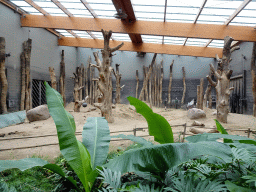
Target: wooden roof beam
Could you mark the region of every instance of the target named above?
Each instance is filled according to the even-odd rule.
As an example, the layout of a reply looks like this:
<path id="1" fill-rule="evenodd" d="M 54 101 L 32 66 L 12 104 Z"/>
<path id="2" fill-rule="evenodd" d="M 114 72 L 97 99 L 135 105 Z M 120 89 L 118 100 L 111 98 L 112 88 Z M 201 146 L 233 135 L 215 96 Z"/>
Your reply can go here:
<path id="1" fill-rule="evenodd" d="M 207 1 L 208 0 L 204 0 L 199 10 L 193 23 L 195 24 L 197 21 L 205 5 Z"/>
<path id="2" fill-rule="evenodd" d="M 70 17 L 73 17 L 73 14 L 68 11 L 58 0 L 50 0 L 58 7 L 66 14 Z"/>
<path id="3" fill-rule="evenodd" d="M 209 45 L 213 40 L 214 39 L 210 39 L 205 45 L 205 47 L 208 47 Z"/>
<path id="4" fill-rule="evenodd" d="M 241 41 L 256 42 L 256 31 L 254 27 L 244 26 L 224 25 L 206 24 L 202 24 L 166 22 L 144 21 L 139 20 L 133 23 L 125 23 L 119 20 L 115 19 L 101 19 L 73 17 L 52 16 L 30 15 L 26 15 L 26 17 L 21 17 L 21 26 L 24 27 L 49 28 L 60 29 L 73 30 L 92 31 L 111 30 L 115 33 L 129 33 L 151 35 L 182 37 L 194 38 L 215 39 L 223 40 L 225 36 L 229 36 L 233 37 L 237 41 Z"/>
<path id="5" fill-rule="evenodd" d="M 37 10 L 41 13 L 46 16 L 47 15 L 49 15 L 49 13 L 47 12 L 42 8 L 35 3 L 31 0 L 25 0 L 26 4 L 27 3 Z"/>
<path id="6" fill-rule="evenodd" d="M 222 49 L 220 48 L 198 47 L 194 46 L 170 45 L 168 44 L 163 44 L 143 43 L 137 44 L 130 42 L 125 42 L 124 45 L 118 50 L 137 52 L 147 52 L 163 54 L 181 55 L 188 56 L 206 57 L 215 58 L 216 53 L 217 54 L 221 57 L 222 57 Z M 95 39 L 77 38 L 68 37 L 64 37 L 58 40 L 59 46 L 85 47 L 89 48 L 102 49 L 103 49 L 104 45 L 104 40 Z M 120 44 L 122 42 L 120 41 L 110 41 L 110 47 L 114 47 Z"/>
<path id="7" fill-rule="evenodd" d="M 242 11 L 247 5 L 247 4 L 251 2 L 251 0 L 244 0 L 242 4 L 238 7 L 232 15 L 226 20 L 224 24 L 227 25 Z"/>
<path id="8" fill-rule="evenodd" d="M 113 4 L 115 7 L 117 12 L 120 10 L 118 9 L 122 9 L 123 12 L 127 14 L 127 18 L 121 20 L 123 21 L 121 22 L 130 23 L 136 22 L 136 18 L 135 15 L 131 1 L 132 0 L 112 0 Z M 128 33 L 128 34 L 130 38 L 133 43 L 142 43 L 142 39 L 140 34 L 130 33 Z"/>
<path id="9" fill-rule="evenodd" d="M 94 18 L 95 18 L 99 17 L 97 15 L 91 7 L 89 3 L 85 0 L 79 0 L 82 2 L 80 3 L 84 3 L 83 4 L 91 14 Z"/>

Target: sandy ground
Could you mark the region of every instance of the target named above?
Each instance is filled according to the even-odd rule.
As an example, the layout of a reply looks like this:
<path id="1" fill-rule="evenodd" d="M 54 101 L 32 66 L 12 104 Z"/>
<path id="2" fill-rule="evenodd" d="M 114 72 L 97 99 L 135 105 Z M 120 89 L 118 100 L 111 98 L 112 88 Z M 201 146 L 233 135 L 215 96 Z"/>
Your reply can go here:
<path id="1" fill-rule="evenodd" d="M 59 145 L 53 145 L 41 147 L 22 149 L 16 149 L 1 151 L 1 150 L 14 148 L 56 143 L 58 142 L 57 136 L 42 137 L 34 138 L 22 139 L 4 140 L 9 138 L 21 137 L 47 135 L 57 134 L 53 118 L 46 119 L 48 120 L 33 122 L 26 122 L 22 124 L 10 126 L 5 128 L 0 129 L 0 134 L 4 133 L 6 137 L 0 137 L 0 159 L 18 159 L 30 157 L 34 155 L 39 156 L 43 156 L 51 160 L 60 155 Z M 112 111 L 115 119 L 114 123 L 109 124 L 110 132 L 123 131 L 132 131 L 130 132 L 111 133 L 111 135 L 122 134 L 127 134 L 125 135 L 133 134 L 132 130 L 136 127 L 137 128 L 147 127 L 146 120 L 139 114 L 129 108 L 129 105 L 120 104 Z M 182 109 L 171 109 L 155 108 L 154 106 L 153 111 L 161 115 L 166 118 L 170 125 L 180 125 L 186 123 L 189 127 L 194 120 L 190 120 L 187 116 L 187 111 Z M 229 113 L 228 118 L 228 124 L 223 123 L 224 128 L 235 129 L 251 129 L 256 130 L 256 120 L 253 116 Z M 84 123 L 85 124 L 87 117 L 101 117 L 99 108 L 88 113 L 88 109 L 93 108 L 90 104 L 85 108 L 81 108 L 81 112 L 73 112 L 73 103 L 70 103 L 65 109 L 73 115 L 76 123 L 77 132 L 82 132 Z M 207 115 L 206 118 L 202 118 L 197 121 L 204 123 L 207 128 L 214 127 L 215 124 L 214 119 L 217 117 L 212 114 L 214 110 L 208 109 L 205 111 Z M 111 141 L 110 146 L 110 151 L 115 150 L 118 148 L 124 148 L 132 143 L 131 141 Z M 185 128 L 181 126 L 179 127 L 173 127 L 175 139 L 177 142 L 181 138 L 180 134 Z M 144 136 L 148 135 L 148 130 L 143 131 L 138 131 L 136 135 L 139 136 Z M 247 135 L 247 133 L 234 131 L 230 130 L 230 134 Z M 82 141 L 82 136 L 78 134 L 77 138 Z M 144 137 L 147 139 L 152 139 L 152 137 Z M 251 133 L 251 138 L 255 138 L 254 137 Z M 189 134 L 189 128 L 187 128 L 188 132 Z"/>

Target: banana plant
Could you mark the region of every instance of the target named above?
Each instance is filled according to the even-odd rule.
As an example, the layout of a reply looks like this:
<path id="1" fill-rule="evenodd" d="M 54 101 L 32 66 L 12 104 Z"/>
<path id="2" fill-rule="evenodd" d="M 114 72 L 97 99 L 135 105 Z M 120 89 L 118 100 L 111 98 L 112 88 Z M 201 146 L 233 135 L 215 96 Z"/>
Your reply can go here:
<path id="1" fill-rule="evenodd" d="M 94 182 L 98 175 L 97 167 L 102 165 L 106 160 L 109 148 L 110 137 L 109 128 L 106 120 L 102 117 L 92 117 L 88 118 L 86 124 L 84 125 L 82 134 L 83 138 L 82 142 L 78 140 L 75 135 L 76 128 L 73 116 L 65 110 L 63 100 L 60 94 L 54 89 L 52 89 L 45 81 L 47 102 L 49 111 L 56 125 L 60 150 L 62 154 L 77 175 L 83 185 L 85 191 L 90 191 Z M 51 164 L 46 161 L 39 158 L 26 158 L 28 159 L 16 160 L 0 160 L 0 172 L 7 169 L 16 168 L 20 169 L 22 171 L 33 167 L 40 166 L 49 169 L 65 178 L 72 183 L 77 190 L 79 190 L 75 180 L 71 177 L 66 176 L 60 167 L 54 164 Z"/>

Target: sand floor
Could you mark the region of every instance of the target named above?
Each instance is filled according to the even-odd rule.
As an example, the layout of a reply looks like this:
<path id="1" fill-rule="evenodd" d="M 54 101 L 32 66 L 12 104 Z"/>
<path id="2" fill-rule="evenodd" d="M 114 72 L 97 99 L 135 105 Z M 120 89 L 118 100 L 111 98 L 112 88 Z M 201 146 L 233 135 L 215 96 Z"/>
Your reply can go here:
<path id="1" fill-rule="evenodd" d="M 10 140 L 3 141 L 5 139 L 19 137 L 49 135 L 56 134 L 56 128 L 53 119 L 51 118 L 46 120 L 34 122 L 27 122 L 17 125 L 15 125 L 0 129 L 0 134 L 5 133 L 5 137 L 0 137 L 0 150 L 21 147 L 34 146 L 38 145 L 58 143 L 57 136 L 42 137 L 34 138 Z M 147 122 L 141 115 L 130 109 L 129 105 L 120 104 L 112 111 L 115 119 L 114 123 L 109 124 L 110 132 L 123 131 L 130 131 L 132 132 L 116 133 L 111 133 L 111 135 L 124 134 L 128 135 L 133 134 L 132 130 L 136 127 L 137 128 L 147 127 Z M 50 145 L 50 146 L 22 149 L 9 150 L 5 151 L 0 151 L 0 160 L 11 159 L 18 159 L 30 157 L 34 155 L 46 157 L 50 160 L 60 155 L 59 145 Z M 228 116 L 228 123 L 222 123 L 223 127 L 231 129 L 230 134 L 247 135 L 247 133 L 243 132 L 232 131 L 232 129 L 249 129 L 256 130 L 256 118 L 250 115 L 245 115 L 230 113 Z M 180 125 L 186 123 L 189 127 L 194 120 L 190 120 L 187 116 L 187 111 L 182 109 L 166 109 L 153 107 L 153 111 L 161 115 L 166 118 L 170 125 Z M 73 103 L 70 103 L 65 109 L 73 115 L 76 123 L 77 132 L 82 132 L 84 123 L 85 124 L 87 117 L 100 117 L 100 110 L 98 109 L 88 112 L 89 108 L 93 108 L 90 104 L 85 108 L 81 108 L 81 112 L 73 112 Z M 207 128 L 214 127 L 215 124 L 214 119 L 217 117 L 211 114 L 216 110 L 206 109 L 206 118 L 202 118 L 197 121 L 204 123 Z M 110 151 L 115 150 L 118 148 L 124 148 L 132 143 L 131 141 L 111 141 L 110 146 Z M 181 126 L 179 127 L 173 127 L 174 136 L 176 141 L 178 141 L 180 137 L 180 133 L 185 129 Z M 136 136 L 144 136 L 148 135 L 147 129 L 144 131 L 137 131 Z M 82 141 L 82 136 L 78 134 L 77 138 Z M 145 139 L 154 139 L 150 136 Z M 255 138 L 254 137 L 251 133 L 251 138 Z M 188 132 L 189 134 L 189 128 L 187 128 Z"/>

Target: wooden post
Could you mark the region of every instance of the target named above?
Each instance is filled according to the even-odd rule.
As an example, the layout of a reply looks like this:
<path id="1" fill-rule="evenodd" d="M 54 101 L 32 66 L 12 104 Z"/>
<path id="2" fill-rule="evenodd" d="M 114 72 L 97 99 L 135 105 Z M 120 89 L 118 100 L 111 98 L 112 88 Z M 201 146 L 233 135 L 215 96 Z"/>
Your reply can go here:
<path id="1" fill-rule="evenodd" d="M 138 70 L 136 70 L 136 83 L 137 81 L 136 86 L 136 98 L 138 98 L 138 94 L 139 82 L 139 77 Z"/>
<path id="2" fill-rule="evenodd" d="M 152 110 L 152 73 L 149 78 L 149 101 L 150 107 Z"/>
<path id="3" fill-rule="evenodd" d="M 186 88 L 185 75 L 185 69 L 186 68 L 182 67 L 183 77 L 183 88 L 184 86 L 183 90 L 183 94 L 181 102 L 181 104 L 184 104 L 185 96 L 186 92 Z"/>
<path id="4" fill-rule="evenodd" d="M 200 83 L 200 109 L 204 110 L 203 109 L 203 88 L 204 80 L 205 79 L 201 78 Z"/>
<path id="5" fill-rule="evenodd" d="M 197 85 L 197 108 L 200 109 L 200 85 Z"/>
<path id="6" fill-rule="evenodd" d="M 144 80 L 143 85 L 139 98 L 139 100 L 142 100 L 143 98 L 143 93 L 146 88 L 148 80 L 152 72 L 152 69 L 156 59 L 157 53 L 155 53 L 153 57 L 152 62 L 149 68 L 149 70 L 147 74 L 145 79 Z"/>
<path id="7" fill-rule="evenodd" d="M 1 111 L 3 114 L 7 113 L 7 109 L 6 102 L 7 94 L 8 84 L 6 75 L 5 70 L 5 39 L 4 37 L 0 37 L 0 82 L 2 87 L 1 94 Z"/>
<path id="8" fill-rule="evenodd" d="M 65 107 L 66 103 L 65 88 L 65 68 L 64 55 L 64 51 L 63 49 L 61 55 L 60 70 L 60 93 L 63 99 L 64 105 Z"/>
<path id="9" fill-rule="evenodd" d="M 21 111 L 25 110 L 25 99 L 26 87 L 25 82 L 26 84 L 26 76 L 25 61 L 25 55 L 24 51 L 23 52 L 22 52 L 20 56 L 21 72 L 21 94 L 20 109 Z M 24 47 L 25 41 L 23 44 L 23 51 L 24 50 Z"/>
<path id="10" fill-rule="evenodd" d="M 111 74 L 113 70 L 113 69 L 110 64 L 111 58 L 113 56 L 112 53 L 119 49 L 123 46 L 123 42 L 117 46 L 113 48 L 109 48 L 109 43 L 112 33 L 112 31 L 107 31 L 101 30 L 103 34 L 104 40 L 104 48 L 105 49 L 101 50 L 103 61 L 101 62 L 98 55 L 98 51 L 93 53 L 95 58 L 96 64 L 97 65 L 91 65 L 97 68 L 99 72 L 99 80 L 98 85 L 99 89 L 103 95 L 102 100 L 102 102 L 95 106 L 99 108 L 101 111 L 102 116 L 106 118 L 106 120 L 110 123 L 114 122 L 114 119 L 112 113 L 112 85 Z"/>
<path id="11" fill-rule="evenodd" d="M 78 76 L 79 86 L 82 87 L 84 87 L 83 81 L 84 77 L 84 66 L 85 65 L 81 64 Z M 83 88 L 79 91 L 79 100 L 82 100 L 83 96 Z"/>
<path id="12" fill-rule="evenodd" d="M 155 65 L 154 68 L 154 105 L 157 106 L 157 65 Z"/>
<path id="13" fill-rule="evenodd" d="M 117 104 L 120 104 L 121 100 L 120 97 L 121 99 L 121 88 L 120 83 L 122 75 L 122 74 L 119 73 L 119 68 L 120 64 L 116 64 L 116 73 L 113 69 L 114 76 L 116 77 L 116 96 L 115 100 Z"/>
<path id="14" fill-rule="evenodd" d="M 215 87 L 216 91 L 216 95 L 217 99 L 216 103 L 217 109 L 217 120 L 220 122 L 227 123 L 227 116 L 229 112 L 229 99 L 231 92 L 234 88 L 230 86 L 230 78 L 232 74 L 233 70 L 229 70 L 229 65 L 230 61 L 231 53 L 239 48 L 240 47 L 236 46 L 232 48 L 230 47 L 233 40 L 234 39 L 228 36 L 224 38 L 224 43 L 223 54 L 222 59 L 218 59 L 218 63 L 217 72 L 214 68 L 212 64 L 210 64 L 210 68 L 217 80 L 217 82 L 214 82 L 211 77 L 207 76 L 207 78 L 210 84 Z"/>
<path id="15" fill-rule="evenodd" d="M 74 90 L 73 95 L 75 103 L 74 106 L 74 112 L 80 112 L 80 108 L 83 102 L 85 102 L 85 100 L 80 99 L 80 93 L 82 92 L 80 92 L 84 86 L 80 86 L 80 84 L 79 79 L 80 79 L 79 75 L 81 75 L 81 73 L 82 67 L 77 67 L 76 69 L 76 73 L 72 73 L 74 74 Z M 88 98 L 87 96 L 86 100 Z"/>
<path id="16" fill-rule="evenodd" d="M 251 132 L 250 128 L 248 128 L 248 139 L 250 136 L 250 132 Z"/>
<path id="17" fill-rule="evenodd" d="M 24 49 L 25 55 L 25 65 L 26 75 L 25 88 L 25 107 L 26 111 L 30 110 L 32 108 L 31 91 L 31 86 L 30 67 L 31 50 L 32 48 L 32 39 L 28 39 L 27 43 L 26 41 L 25 51 Z"/>
<path id="18" fill-rule="evenodd" d="M 184 125 L 184 129 L 183 136 L 182 143 L 184 143 L 186 132 L 186 122 Z"/>
<path id="19" fill-rule="evenodd" d="M 253 48 L 251 62 L 251 72 L 252 82 L 252 86 L 253 102 L 253 116 L 256 117 L 256 67 L 255 63 L 256 59 L 256 42 L 253 43 Z"/>
<path id="20" fill-rule="evenodd" d="M 53 67 L 49 67 L 50 76 L 51 80 L 51 87 L 56 90 L 57 90 L 57 84 L 55 72 Z"/>
<path id="21" fill-rule="evenodd" d="M 90 104 L 93 104 L 93 83 L 92 78 L 93 80 L 93 73 L 91 63 L 90 65 L 90 80 L 89 78 L 90 86 L 90 98 L 89 96 L 90 100 Z"/>
<path id="22" fill-rule="evenodd" d="M 161 108 L 163 103 L 162 98 L 162 86 L 164 74 L 163 67 L 163 59 L 161 62 L 160 71 L 161 75 L 160 76 L 160 96 L 159 94 L 160 100 L 160 106 Z"/>
<path id="23" fill-rule="evenodd" d="M 172 70 L 174 62 L 174 60 L 172 60 L 172 62 L 170 66 L 170 75 L 169 79 L 168 94 L 168 104 L 172 103 L 171 102 L 171 94 L 172 80 Z"/>

